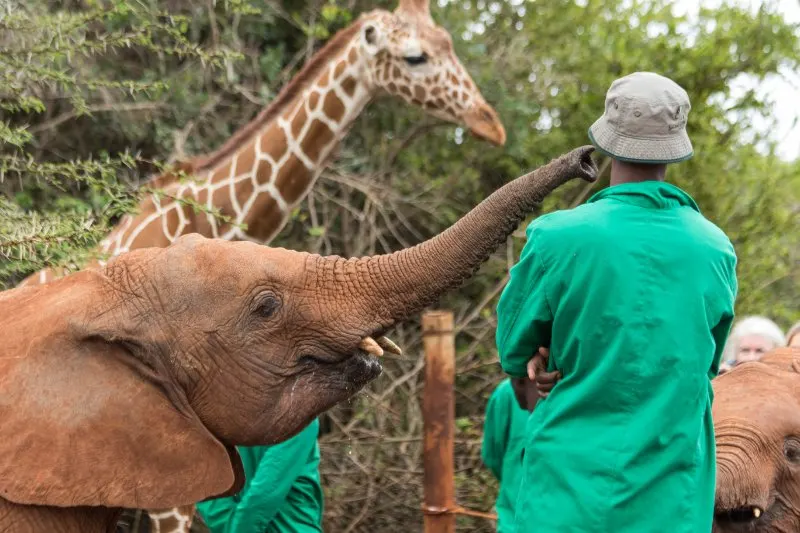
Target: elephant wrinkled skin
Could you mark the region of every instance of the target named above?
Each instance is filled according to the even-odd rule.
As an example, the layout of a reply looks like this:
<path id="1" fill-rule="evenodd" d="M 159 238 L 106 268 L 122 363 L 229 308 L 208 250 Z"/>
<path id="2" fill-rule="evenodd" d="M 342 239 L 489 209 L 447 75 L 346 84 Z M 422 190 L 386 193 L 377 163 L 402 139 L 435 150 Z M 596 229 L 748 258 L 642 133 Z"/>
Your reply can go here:
<path id="1" fill-rule="evenodd" d="M 0 531 L 100 532 L 109 530 L 121 508 L 167 508 L 239 492 L 243 480 L 236 445 L 274 444 L 293 436 L 321 412 L 352 395 L 381 372 L 380 362 L 368 352 L 378 352 L 383 333 L 474 273 L 477 268 L 547 194 L 573 177 L 596 180 L 597 168 L 586 145 L 500 188 L 452 227 L 420 245 L 391 254 L 353 259 L 319 256 L 242 242 L 228 242 L 187 235 L 166 248 L 139 249 L 114 258 L 103 269 L 82 271 L 45 285 L 13 289 L 0 295 L 0 458 Z"/>
<path id="2" fill-rule="evenodd" d="M 782 348 L 765 355 L 760 361 L 744 363 L 712 381 L 714 393 L 713 413 L 717 454 L 717 480 L 714 533 L 795 533 L 800 531 L 800 349 Z"/>

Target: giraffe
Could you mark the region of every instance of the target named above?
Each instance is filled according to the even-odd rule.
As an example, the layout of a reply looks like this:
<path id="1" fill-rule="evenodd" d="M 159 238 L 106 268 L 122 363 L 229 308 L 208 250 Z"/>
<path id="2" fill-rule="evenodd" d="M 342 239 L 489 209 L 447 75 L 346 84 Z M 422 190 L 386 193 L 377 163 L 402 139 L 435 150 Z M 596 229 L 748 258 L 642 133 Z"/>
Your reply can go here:
<path id="1" fill-rule="evenodd" d="M 287 223 L 292 209 L 304 198 L 328 162 L 329 156 L 370 101 L 382 93 L 395 96 L 441 120 L 465 125 L 474 135 L 496 145 L 505 145 L 506 133 L 502 123 L 455 54 L 449 33 L 431 19 L 428 0 L 401 0 L 394 12 L 378 9 L 362 14 L 354 23 L 340 31 L 321 48 L 265 109 L 239 130 L 216 151 L 181 163 L 176 167 L 195 178 L 181 182 L 171 172 L 154 178 L 146 185 L 163 190 L 163 195 L 149 194 L 141 202 L 138 213 L 124 216 L 99 246 L 101 254 L 113 256 L 141 247 L 165 247 L 183 234 L 195 232 L 213 238 L 250 240 L 266 245 Z M 170 509 L 148 510 L 151 531 L 158 533 L 189 533 L 194 513 L 194 504 Z M 21 285 L 45 283 L 65 273 L 48 268 L 26 278 Z M 175 198 L 185 198 L 219 210 L 228 222 L 204 212 L 198 213 Z M 104 263 L 99 259 L 88 264 L 85 268 Z"/>
<path id="2" fill-rule="evenodd" d="M 148 186 L 163 189 L 163 195 L 151 194 L 143 199 L 136 214 L 125 215 L 98 247 L 102 255 L 113 256 L 141 247 L 166 246 L 183 234 L 195 232 L 214 238 L 251 240 L 265 245 L 283 229 L 293 208 L 304 198 L 321 173 L 331 154 L 362 110 L 375 96 L 384 93 L 397 97 L 439 119 L 466 125 L 474 135 L 496 145 L 505 145 L 506 135 L 503 125 L 454 53 L 451 36 L 431 19 L 428 0 L 401 0 L 394 12 L 377 9 L 361 15 L 353 24 L 337 33 L 280 92 L 273 102 L 213 153 L 177 164 L 176 168 L 197 178 L 184 183 L 168 172 L 149 181 Z M 44 269 L 24 279 L 20 285 L 40 284 L 64 274 L 64 270 Z M 197 211 L 175 199 L 189 199 L 210 209 L 217 208 L 223 217 Z M 86 267 L 104 263 L 100 259 L 90 262 Z"/>

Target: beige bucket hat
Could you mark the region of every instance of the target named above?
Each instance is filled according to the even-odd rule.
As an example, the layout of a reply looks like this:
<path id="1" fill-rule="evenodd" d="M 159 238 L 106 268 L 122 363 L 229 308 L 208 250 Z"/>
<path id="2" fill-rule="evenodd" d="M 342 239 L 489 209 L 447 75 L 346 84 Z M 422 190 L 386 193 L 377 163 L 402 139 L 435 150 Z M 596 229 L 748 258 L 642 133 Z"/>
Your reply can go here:
<path id="1" fill-rule="evenodd" d="M 606 95 L 604 114 L 589 128 L 589 137 L 594 146 L 602 153 L 621 161 L 653 164 L 685 161 L 693 156 L 693 148 L 686 132 L 686 124 L 691 106 L 687 92 L 671 79 L 652 72 L 637 72 L 616 80 L 611 85 Z"/>

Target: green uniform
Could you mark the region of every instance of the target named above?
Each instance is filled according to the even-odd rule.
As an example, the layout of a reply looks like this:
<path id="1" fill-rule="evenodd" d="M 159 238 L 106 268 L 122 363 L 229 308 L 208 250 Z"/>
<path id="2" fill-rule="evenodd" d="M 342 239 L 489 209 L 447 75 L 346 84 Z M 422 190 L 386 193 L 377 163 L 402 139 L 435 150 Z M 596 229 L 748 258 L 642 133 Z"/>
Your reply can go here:
<path id="1" fill-rule="evenodd" d="M 710 380 L 717 375 L 720 358 L 733 318 L 737 288 L 735 250 L 726 235 L 701 215 L 694 199 L 675 186 L 655 181 L 616 185 L 597 193 L 583 206 L 542 216 L 528 227 L 526 245 L 498 304 L 497 344 L 503 369 L 512 376 L 526 376 L 526 365 L 540 345 L 550 347 L 549 370 L 559 369 L 563 376 L 546 399 L 540 400 L 527 423 L 523 479 L 516 508 L 517 533 L 706 533 L 712 528 L 715 482 L 715 449 L 711 410 L 713 394 Z"/>
<path id="2" fill-rule="evenodd" d="M 482 460 L 499 482 L 499 489 L 495 507 L 498 516 L 496 532 L 505 533 L 513 530 L 515 504 L 522 477 L 522 464 L 526 423 L 530 413 L 519 406 L 509 379 L 506 379 L 499 384 L 490 397 L 485 416 L 482 452 Z"/>
<path id="3" fill-rule="evenodd" d="M 242 460 L 245 477 L 245 485 L 239 493 L 232 497 L 220 498 L 199 503 L 197 507 L 200 514 L 213 533 L 322 533 L 323 496 L 318 469 L 320 458 L 318 443 L 319 422 L 315 419 L 309 426 L 292 438 L 273 446 L 237 447 Z"/>

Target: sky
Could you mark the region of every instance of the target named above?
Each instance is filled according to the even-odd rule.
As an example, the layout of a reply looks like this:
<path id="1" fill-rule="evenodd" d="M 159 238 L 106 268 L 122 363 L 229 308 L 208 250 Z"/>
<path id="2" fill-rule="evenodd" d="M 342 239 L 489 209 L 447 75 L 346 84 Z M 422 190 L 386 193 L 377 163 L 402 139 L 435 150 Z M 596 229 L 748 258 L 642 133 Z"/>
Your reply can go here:
<path id="1" fill-rule="evenodd" d="M 759 94 L 766 94 L 774 105 L 773 110 L 778 121 L 770 135 L 778 144 L 777 152 L 782 159 L 791 160 L 800 158 L 800 72 L 786 70 L 781 75 L 768 79 L 759 85 L 751 79 L 740 79 L 734 86 L 736 91 L 744 91 L 756 85 Z M 770 4 L 775 6 L 788 23 L 800 23 L 800 0 L 770 0 Z M 720 4 L 720 0 L 673 0 L 673 11 L 677 14 L 687 13 L 690 15 L 697 12 L 699 6 L 714 7 Z M 763 0 L 729 0 L 733 3 L 756 10 L 761 6 Z M 753 126 L 762 131 L 769 131 L 772 126 L 763 121 L 754 121 Z"/>

